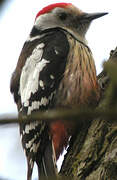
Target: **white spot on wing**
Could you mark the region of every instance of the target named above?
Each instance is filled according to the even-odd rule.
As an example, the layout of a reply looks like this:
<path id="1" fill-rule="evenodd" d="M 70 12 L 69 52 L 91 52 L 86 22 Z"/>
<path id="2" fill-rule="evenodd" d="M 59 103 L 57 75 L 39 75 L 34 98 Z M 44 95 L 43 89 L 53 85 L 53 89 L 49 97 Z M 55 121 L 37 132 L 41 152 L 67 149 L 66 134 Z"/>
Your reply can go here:
<path id="1" fill-rule="evenodd" d="M 36 153 L 40 144 L 40 142 L 36 143 L 38 144 L 34 143 L 33 143 L 31 148 L 30 149 L 30 153 L 32 150 L 35 154 Z"/>
<path id="2" fill-rule="evenodd" d="M 60 53 L 55 49 L 55 53 L 58 54 Z"/>
<path id="3" fill-rule="evenodd" d="M 33 110 L 39 109 L 39 101 L 33 101 L 31 106 L 28 107 L 28 115 L 30 115 Z"/>
<path id="4" fill-rule="evenodd" d="M 52 80 L 56 78 L 51 74 L 50 77 Z"/>
<path id="5" fill-rule="evenodd" d="M 27 149 L 31 148 L 32 145 L 35 139 L 36 138 L 32 138 L 27 144 L 26 142 L 26 147 Z"/>
<path id="6" fill-rule="evenodd" d="M 41 79 L 39 82 L 40 87 L 43 89 L 44 89 L 44 83 Z"/>
<path id="7" fill-rule="evenodd" d="M 41 105 L 42 105 L 46 106 L 48 103 L 48 99 L 46 97 L 42 97 L 41 101 Z"/>
<path id="8" fill-rule="evenodd" d="M 43 97 L 42 96 L 41 101 L 36 101 L 32 102 L 31 106 L 28 107 L 28 111 L 27 114 L 30 115 L 33 110 L 36 110 L 40 108 L 38 107 L 42 105 L 45 106 L 49 103 L 49 99 L 45 98 L 47 97 Z"/>
<path id="9" fill-rule="evenodd" d="M 29 134 L 29 130 L 30 131 L 36 128 L 39 124 L 39 122 L 35 121 L 36 122 L 32 122 L 30 123 L 25 125 L 25 131 L 24 129 L 25 134 Z"/>
<path id="10" fill-rule="evenodd" d="M 27 114 L 30 115 L 32 111 L 32 107 L 30 106 L 29 105 Z"/>
<path id="11" fill-rule="evenodd" d="M 46 106 L 49 102 L 50 101 L 51 101 L 53 97 L 56 92 L 57 91 L 53 91 L 48 98 L 44 97 L 41 98 L 41 101 L 33 101 L 31 105 L 31 106 L 28 107 L 28 110 L 27 114 L 30 115 L 33 110 L 35 110 L 39 109 L 39 108 L 41 105 Z M 28 125 L 27 126 L 28 128 Z"/>
<path id="12" fill-rule="evenodd" d="M 34 162 L 31 158 L 29 162 L 30 163 L 31 169 L 32 169 L 34 165 Z"/>

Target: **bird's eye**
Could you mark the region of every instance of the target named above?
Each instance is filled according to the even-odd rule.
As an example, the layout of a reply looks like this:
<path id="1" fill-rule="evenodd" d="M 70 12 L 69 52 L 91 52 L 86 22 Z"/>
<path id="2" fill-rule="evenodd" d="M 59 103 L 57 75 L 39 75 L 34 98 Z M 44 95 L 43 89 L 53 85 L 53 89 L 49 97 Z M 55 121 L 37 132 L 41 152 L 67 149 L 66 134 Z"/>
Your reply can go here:
<path id="1" fill-rule="evenodd" d="M 67 18 L 67 14 L 65 13 L 61 13 L 60 15 L 59 13 L 59 17 L 61 20 L 65 20 Z"/>

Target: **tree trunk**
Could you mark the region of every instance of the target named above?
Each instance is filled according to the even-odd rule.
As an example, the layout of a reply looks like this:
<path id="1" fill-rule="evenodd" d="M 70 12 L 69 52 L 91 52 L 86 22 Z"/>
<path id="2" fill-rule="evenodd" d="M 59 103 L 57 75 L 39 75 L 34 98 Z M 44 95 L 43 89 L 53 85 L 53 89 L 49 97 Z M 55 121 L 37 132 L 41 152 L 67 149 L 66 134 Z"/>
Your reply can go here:
<path id="1" fill-rule="evenodd" d="M 65 175 L 63 176 L 71 177 L 71 179 L 84 180 L 117 180 L 117 118 L 112 116 L 106 118 L 102 116 L 92 120 L 90 123 L 83 123 L 82 127 L 81 128 L 74 137 L 71 138 L 69 146 L 67 150 L 67 154 L 66 154 L 60 171 L 60 175 Z M 101 100 L 97 108 L 103 109 L 104 111 L 108 111 L 114 109 L 116 109 L 117 105 L 117 64 L 117 47 L 115 50 L 111 52 L 109 60 L 105 63 L 104 68 L 104 69 L 101 74 L 97 77 L 101 88 L 102 93 Z"/>

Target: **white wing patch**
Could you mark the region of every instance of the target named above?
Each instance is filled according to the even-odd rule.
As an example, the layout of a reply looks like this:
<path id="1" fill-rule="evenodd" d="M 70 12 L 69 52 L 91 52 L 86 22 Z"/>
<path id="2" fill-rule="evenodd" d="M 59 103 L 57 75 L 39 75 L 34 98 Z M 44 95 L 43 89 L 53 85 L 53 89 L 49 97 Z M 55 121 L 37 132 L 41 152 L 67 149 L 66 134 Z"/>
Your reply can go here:
<path id="1" fill-rule="evenodd" d="M 22 70 L 20 81 L 20 86 L 19 93 L 20 91 L 22 105 L 25 107 L 28 107 L 29 105 L 29 100 L 31 96 L 31 93 L 33 93 L 33 94 L 38 91 L 39 77 L 39 75 L 40 73 L 49 61 L 45 59 L 42 59 L 43 51 L 44 44 L 42 43 L 38 45 L 37 45 L 35 49 L 33 51 L 30 57 L 28 57 L 26 62 Z M 39 108 L 39 104 L 36 102 L 34 102 L 33 107 L 35 108 L 37 105 Z M 45 104 L 44 102 L 41 103 Z M 46 101 L 45 99 L 44 101 Z M 29 111 L 30 113 L 30 110 Z"/>
<path id="2" fill-rule="evenodd" d="M 42 97 L 41 100 L 42 101 L 36 101 L 32 102 L 32 105 L 28 107 L 28 113 L 26 114 L 30 115 L 33 110 L 39 109 L 39 106 L 44 105 L 45 107 L 48 103 L 49 102 L 47 98 L 46 97 Z"/>
<path id="3" fill-rule="evenodd" d="M 33 110 L 39 109 L 39 108 L 41 105 L 46 106 L 49 102 L 50 101 L 51 101 L 53 97 L 56 93 L 56 91 L 52 92 L 48 98 L 44 97 L 41 98 L 41 101 L 36 101 L 32 102 L 32 105 L 28 107 L 28 111 L 27 114 L 30 115 Z"/>
<path id="4" fill-rule="evenodd" d="M 41 125 L 41 128 L 39 132 L 35 132 L 37 133 L 32 137 L 32 139 L 28 141 L 25 145 L 26 145 L 26 149 L 30 149 L 30 153 L 32 150 L 35 154 L 36 153 L 38 148 L 40 144 L 40 142 L 39 140 L 36 144 L 35 140 L 37 140 L 41 134 L 45 127 L 45 126 L 44 122 L 43 124 L 39 124 L 39 122 L 37 121 L 35 122 L 31 122 L 28 126 L 28 123 L 25 127 L 25 134 L 30 134 L 31 131 L 36 129 L 38 125 Z M 32 126 L 32 130 L 31 128 Z"/>
<path id="5" fill-rule="evenodd" d="M 31 122 L 25 126 L 25 129 L 24 134 L 29 134 L 29 131 L 36 129 L 36 128 L 39 124 L 39 122 L 37 121 L 33 121 L 35 122 Z"/>

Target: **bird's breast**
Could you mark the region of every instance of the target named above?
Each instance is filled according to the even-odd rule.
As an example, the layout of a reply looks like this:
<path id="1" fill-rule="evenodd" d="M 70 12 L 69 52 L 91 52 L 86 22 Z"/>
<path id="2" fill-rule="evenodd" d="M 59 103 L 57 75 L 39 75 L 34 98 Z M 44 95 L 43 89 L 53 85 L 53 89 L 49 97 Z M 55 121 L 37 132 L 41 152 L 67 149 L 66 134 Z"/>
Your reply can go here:
<path id="1" fill-rule="evenodd" d="M 94 104 L 96 100 L 97 102 L 99 99 L 99 95 L 100 97 L 98 82 L 97 84 L 96 71 L 94 61 L 92 54 L 89 48 L 83 44 L 79 42 L 69 35 L 68 36 L 69 44 L 70 46 L 70 50 L 67 58 L 67 62 L 64 74 L 59 87 L 58 91 L 58 95 L 59 99 L 57 100 L 59 105 L 66 106 L 77 106 L 83 104 Z"/>

